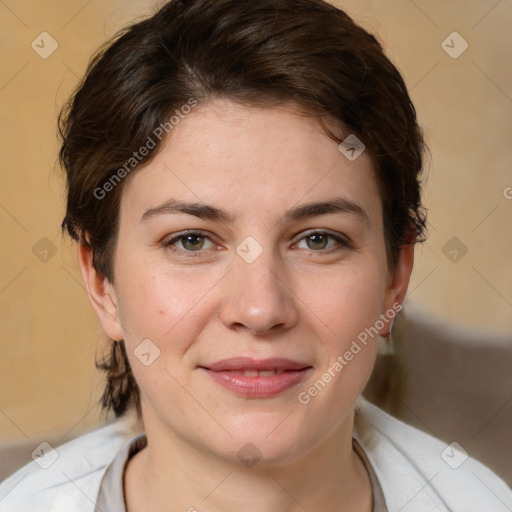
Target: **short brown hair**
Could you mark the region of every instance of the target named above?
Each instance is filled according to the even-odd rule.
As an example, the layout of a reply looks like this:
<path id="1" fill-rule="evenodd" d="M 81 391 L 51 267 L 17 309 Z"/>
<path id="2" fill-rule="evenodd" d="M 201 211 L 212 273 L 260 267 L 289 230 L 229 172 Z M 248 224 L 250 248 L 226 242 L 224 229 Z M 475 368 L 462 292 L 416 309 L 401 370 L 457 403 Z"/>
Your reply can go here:
<path id="1" fill-rule="evenodd" d="M 346 13 L 321 0 L 170 0 L 154 16 L 126 28 L 94 56 L 83 80 L 58 117 L 62 141 L 60 160 L 66 172 L 68 189 L 66 213 L 62 225 L 74 239 L 83 241 L 92 249 L 95 268 L 114 283 L 115 271 L 112 265 L 117 235 L 121 194 L 131 169 L 126 163 L 147 164 L 162 146 L 154 135 L 155 129 L 168 123 L 171 115 L 192 99 L 199 105 L 219 96 L 251 106 L 270 107 L 292 104 L 306 114 L 317 117 L 328 135 L 338 142 L 342 142 L 339 134 L 328 126 L 348 129 L 363 142 L 374 166 L 383 205 L 383 216 L 388 262 L 394 265 L 404 244 L 422 241 L 425 228 L 425 213 L 421 204 L 420 181 L 424 143 L 414 108 L 400 73 L 385 55 L 376 38 L 354 23 Z M 102 405 L 120 417 L 132 404 L 140 407 L 140 396 L 122 342 L 113 344 L 111 353 L 96 365 L 107 372 L 108 383 L 102 398 Z M 155 146 L 144 156 L 132 161 L 134 152 L 146 145 L 151 137 Z"/>

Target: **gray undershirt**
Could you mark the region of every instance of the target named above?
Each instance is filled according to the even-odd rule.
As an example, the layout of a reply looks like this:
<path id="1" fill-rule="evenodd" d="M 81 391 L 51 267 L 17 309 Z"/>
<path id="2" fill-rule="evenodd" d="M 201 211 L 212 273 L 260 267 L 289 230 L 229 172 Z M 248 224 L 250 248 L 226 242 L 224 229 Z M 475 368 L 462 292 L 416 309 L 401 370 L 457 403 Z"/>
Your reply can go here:
<path id="1" fill-rule="evenodd" d="M 123 478 L 126 465 L 130 458 L 140 451 L 145 448 L 147 444 L 146 435 L 143 433 L 134 437 L 127 442 L 125 444 L 108 467 L 102 479 L 96 504 L 95 512 L 126 512 L 123 488 Z M 353 437 L 353 447 L 363 462 L 365 466 L 370 478 L 373 496 L 373 505 L 372 512 L 388 512 L 381 486 L 364 450 L 356 439 Z"/>

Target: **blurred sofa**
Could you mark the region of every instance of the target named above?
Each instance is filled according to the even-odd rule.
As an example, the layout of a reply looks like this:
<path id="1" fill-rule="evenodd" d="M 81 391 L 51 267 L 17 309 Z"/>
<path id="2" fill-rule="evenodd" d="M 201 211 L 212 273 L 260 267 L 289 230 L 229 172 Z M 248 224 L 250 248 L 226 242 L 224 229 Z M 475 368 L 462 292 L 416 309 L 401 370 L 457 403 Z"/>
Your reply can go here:
<path id="1" fill-rule="evenodd" d="M 457 441 L 470 455 L 488 466 L 512 487 L 512 335 L 462 327 L 431 317 L 407 304 L 395 321 L 392 336 L 395 354 L 379 355 L 372 375 L 363 394 L 366 399 L 403 421 L 450 444 Z"/>

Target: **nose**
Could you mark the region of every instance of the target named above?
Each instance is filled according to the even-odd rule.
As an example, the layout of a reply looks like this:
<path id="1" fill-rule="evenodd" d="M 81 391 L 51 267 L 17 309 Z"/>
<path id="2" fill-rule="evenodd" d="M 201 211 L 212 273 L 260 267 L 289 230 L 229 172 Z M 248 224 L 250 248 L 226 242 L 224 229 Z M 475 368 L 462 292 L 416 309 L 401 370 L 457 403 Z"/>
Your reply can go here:
<path id="1" fill-rule="evenodd" d="M 287 286 L 285 275 L 282 266 L 264 251 L 255 261 L 249 263 L 239 256 L 235 256 L 234 266 L 228 275 L 225 284 L 224 296 L 220 310 L 220 317 L 225 326 L 232 330 L 248 332 L 260 336 L 290 329 L 298 322 L 299 315 L 295 298 L 291 289 Z"/>

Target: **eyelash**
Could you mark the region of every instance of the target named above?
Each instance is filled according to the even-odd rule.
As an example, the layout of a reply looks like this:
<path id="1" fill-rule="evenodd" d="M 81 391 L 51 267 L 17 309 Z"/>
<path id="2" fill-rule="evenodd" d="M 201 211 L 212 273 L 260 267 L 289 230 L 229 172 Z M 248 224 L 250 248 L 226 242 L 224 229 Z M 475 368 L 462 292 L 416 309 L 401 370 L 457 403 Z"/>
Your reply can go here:
<path id="1" fill-rule="evenodd" d="M 328 254 L 343 249 L 350 249 L 354 247 L 347 237 L 340 234 L 335 234 L 331 232 L 323 230 L 309 230 L 302 234 L 302 237 L 295 243 L 292 245 L 296 245 L 303 240 L 314 235 L 321 235 L 326 236 L 331 239 L 337 242 L 337 246 L 322 250 L 316 250 L 309 249 L 310 252 L 315 253 L 319 253 Z"/>
<path id="2" fill-rule="evenodd" d="M 321 235 L 326 236 L 336 241 L 338 245 L 327 249 L 315 250 L 309 249 L 310 253 L 325 254 L 329 254 L 344 249 L 349 249 L 353 248 L 352 243 L 346 238 L 338 234 L 334 234 L 328 231 L 320 230 L 311 230 L 304 233 L 302 237 L 292 245 L 296 245 L 305 239 L 314 235 Z M 169 248 L 175 252 L 180 252 L 187 257 L 201 257 L 206 250 L 200 249 L 196 251 L 192 251 L 173 247 L 174 244 L 186 237 L 193 235 L 205 238 L 213 242 L 206 232 L 192 230 L 179 233 L 171 239 L 163 243 L 164 247 Z"/>
<path id="3" fill-rule="evenodd" d="M 189 251 L 182 249 L 172 247 L 174 243 L 178 242 L 182 239 L 188 236 L 194 235 L 202 237 L 211 241 L 211 238 L 205 233 L 201 231 L 189 230 L 191 231 L 185 231 L 178 234 L 168 241 L 164 242 L 164 246 L 171 249 L 174 252 L 181 252 L 184 256 L 189 257 L 200 257 L 202 252 L 206 252 L 203 250 Z"/>

